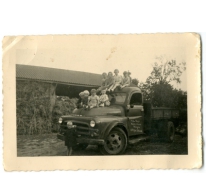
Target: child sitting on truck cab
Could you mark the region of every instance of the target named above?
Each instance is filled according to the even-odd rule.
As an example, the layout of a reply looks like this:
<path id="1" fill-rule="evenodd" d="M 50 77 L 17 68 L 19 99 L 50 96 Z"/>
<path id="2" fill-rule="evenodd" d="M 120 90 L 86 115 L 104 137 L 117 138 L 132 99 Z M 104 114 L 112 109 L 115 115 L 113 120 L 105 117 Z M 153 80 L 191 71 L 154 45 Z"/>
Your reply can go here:
<path id="1" fill-rule="evenodd" d="M 111 72 L 109 72 L 105 83 L 106 83 L 106 92 L 107 90 L 108 89 L 113 85 L 114 81 L 113 73 Z"/>
<path id="2" fill-rule="evenodd" d="M 121 89 L 130 85 L 131 81 L 127 71 L 124 71 L 123 76 L 124 74 L 123 80 L 122 78 L 122 82 L 120 86 Z"/>
<path id="3" fill-rule="evenodd" d="M 128 76 L 130 79 L 130 85 L 132 83 L 131 72 L 128 71 Z"/>
<path id="4" fill-rule="evenodd" d="M 97 90 L 97 93 L 101 91 L 102 90 L 106 89 L 108 87 L 106 87 L 107 73 L 104 72 L 102 75 L 103 79 L 102 78 L 101 88 L 100 86 Z"/>
<path id="5" fill-rule="evenodd" d="M 109 91 L 114 91 L 116 87 L 120 86 L 122 82 L 122 78 L 119 74 L 118 76 L 119 72 L 119 70 L 117 69 L 114 70 L 115 75 L 113 76 L 114 80 L 113 84 L 112 85 L 108 90 Z"/>
<path id="6" fill-rule="evenodd" d="M 96 107 L 100 106 L 99 105 L 99 98 L 96 94 L 96 90 L 94 89 L 92 89 L 91 92 L 91 96 L 88 97 L 88 108 L 90 109 Z"/>

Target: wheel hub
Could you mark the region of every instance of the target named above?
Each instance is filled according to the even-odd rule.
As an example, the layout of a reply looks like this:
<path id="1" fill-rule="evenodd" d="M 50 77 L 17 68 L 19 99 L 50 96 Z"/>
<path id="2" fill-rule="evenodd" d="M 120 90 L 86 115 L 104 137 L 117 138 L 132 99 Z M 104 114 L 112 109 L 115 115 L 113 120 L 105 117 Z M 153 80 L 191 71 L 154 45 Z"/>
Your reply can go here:
<path id="1" fill-rule="evenodd" d="M 107 145 L 110 150 L 118 150 L 120 148 L 121 144 L 121 137 L 117 134 L 112 134 L 108 137 L 107 141 Z"/>

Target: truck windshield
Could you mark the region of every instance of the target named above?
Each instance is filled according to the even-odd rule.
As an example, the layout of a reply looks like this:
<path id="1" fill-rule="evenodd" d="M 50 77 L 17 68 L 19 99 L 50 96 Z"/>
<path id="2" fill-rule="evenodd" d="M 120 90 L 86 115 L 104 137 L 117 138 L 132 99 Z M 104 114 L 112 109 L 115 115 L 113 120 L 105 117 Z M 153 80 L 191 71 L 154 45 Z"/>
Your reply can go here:
<path id="1" fill-rule="evenodd" d="M 117 104 L 115 103 L 119 104 L 123 104 L 125 101 L 126 97 L 126 93 L 113 93 L 109 95 L 109 99 L 112 105 L 113 104 Z"/>

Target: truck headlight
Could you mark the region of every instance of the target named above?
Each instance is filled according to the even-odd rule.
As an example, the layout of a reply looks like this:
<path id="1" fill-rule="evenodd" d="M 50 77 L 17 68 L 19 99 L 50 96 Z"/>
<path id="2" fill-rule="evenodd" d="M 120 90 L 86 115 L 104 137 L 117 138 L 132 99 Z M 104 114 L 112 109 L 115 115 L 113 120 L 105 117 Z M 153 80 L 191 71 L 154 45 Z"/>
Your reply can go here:
<path id="1" fill-rule="evenodd" d="M 60 117 L 58 122 L 61 124 L 63 120 L 62 117 L 61 119 Z"/>
<path id="2" fill-rule="evenodd" d="M 68 121 L 67 124 L 67 126 L 72 126 L 73 125 L 72 121 Z"/>
<path id="3" fill-rule="evenodd" d="M 90 121 L 90 125 L 91 127 L 95 127 L 95 121 L 91 120 L 93 121 Z"/>

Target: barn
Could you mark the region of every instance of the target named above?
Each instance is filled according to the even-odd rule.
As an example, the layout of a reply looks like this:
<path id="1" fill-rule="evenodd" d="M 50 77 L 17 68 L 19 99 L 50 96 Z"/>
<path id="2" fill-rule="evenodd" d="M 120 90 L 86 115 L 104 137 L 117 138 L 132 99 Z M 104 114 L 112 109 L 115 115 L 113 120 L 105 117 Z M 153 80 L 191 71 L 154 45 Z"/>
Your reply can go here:
<path id="1" fill-rule="evenodd" d="M 73 110 L 75 108 L 79 92 L 86 90 L 90 90 L 93 88 L 98 88 L 101 83 L 101 75 L 91 73 L 52 68 L 35 66 L 24 65 L 16 64 L 16 112 L 17 130 L 17 134 L 39 134 L 50 133 L 58 129 L 57 122 L 58 118 L 62 115 L 70 114 Z"/>

